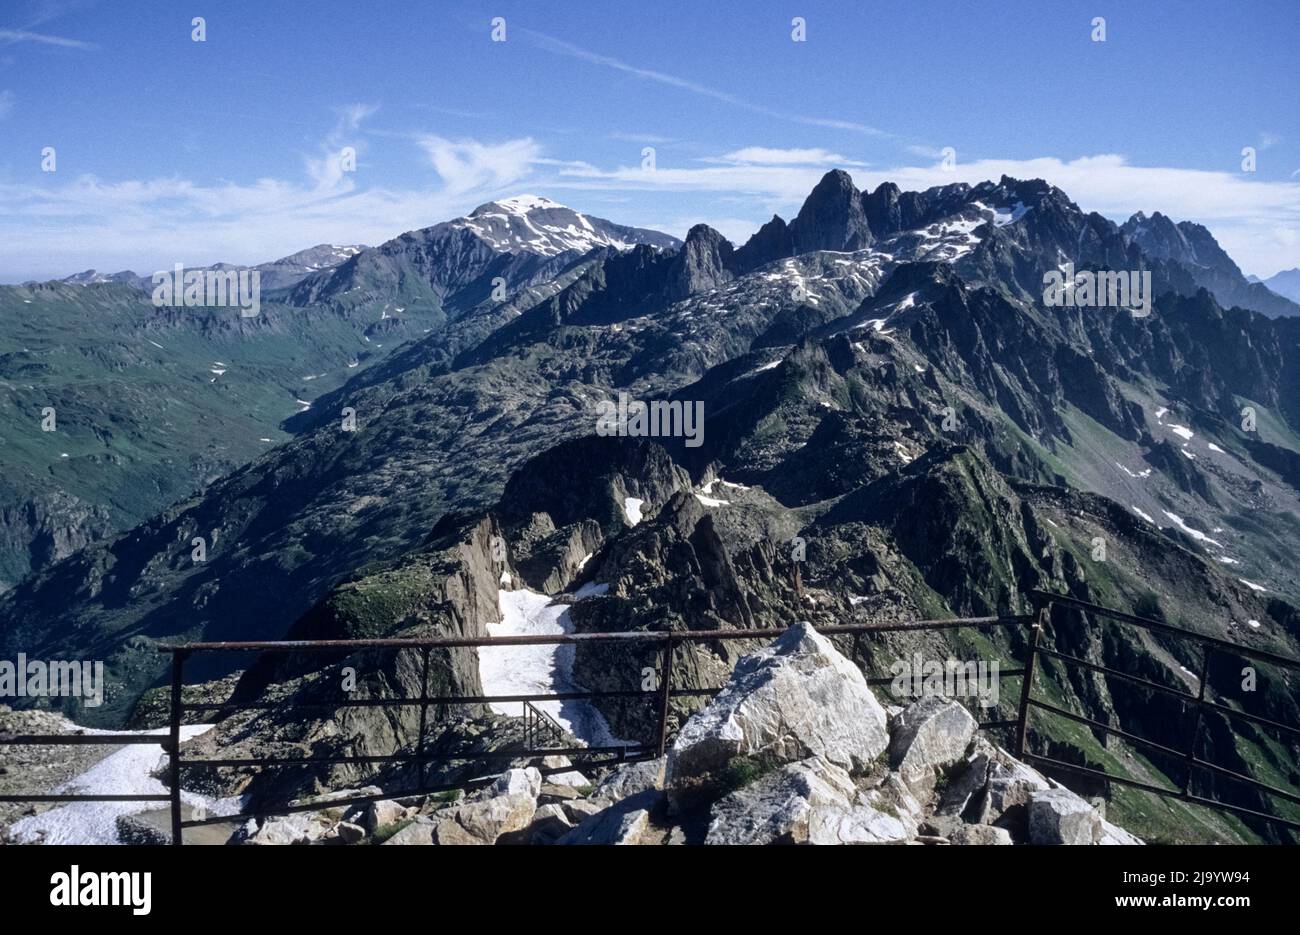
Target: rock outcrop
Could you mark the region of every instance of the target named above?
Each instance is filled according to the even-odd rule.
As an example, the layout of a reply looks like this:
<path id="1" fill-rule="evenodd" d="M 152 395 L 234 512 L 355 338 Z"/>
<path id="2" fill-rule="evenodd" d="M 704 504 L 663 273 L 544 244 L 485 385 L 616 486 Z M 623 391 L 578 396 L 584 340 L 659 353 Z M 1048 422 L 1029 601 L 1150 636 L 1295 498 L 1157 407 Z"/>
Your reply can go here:
<path id="1" fill-rule="evenodd" d="M 844 770 L 862 770 L 869 766 L 888 744 L 885 712 L 869 689 L 861 672 L 826 639 L 805 623 L 796 624 L 770 646 L 739 660 L 729 683 L 708 707 L 691 718 L 678 734 L 668 761 L 668 786 L 679 793 L 726 767 L 734 758 L 743 757 L 763 762 L 791 762 L 814 756 Z"/>
<path id="2" fill-rule="evenodd" d="M 370 802 L 364 806 L 330 806 L 341 793 L 319 797 L 321 810 L 250 824 L 234 837 L 240 843 L 350 843 L 381 840 L 388 845 L 507 844 L 567 845 L 722 844 L 1141 844 L 1141 840 L 1108 822 L 1088 801 L 1020 761 L 979 733 L 976 719 L 958 702 L 937 696 L 922 697 L 889 719 L 859 670 L 808 623 L 798 623 L 768 646 L 740 659 L 726 688 L 682 727 L 666 758 L 620 764 L 594 783 L 580 788 L 547 782 L 539 768 L 511 768 L 480 790 L 448 800 L 447 794 Z M 543 764 L 550 771 L 563 770 L 568 762 Z"/>

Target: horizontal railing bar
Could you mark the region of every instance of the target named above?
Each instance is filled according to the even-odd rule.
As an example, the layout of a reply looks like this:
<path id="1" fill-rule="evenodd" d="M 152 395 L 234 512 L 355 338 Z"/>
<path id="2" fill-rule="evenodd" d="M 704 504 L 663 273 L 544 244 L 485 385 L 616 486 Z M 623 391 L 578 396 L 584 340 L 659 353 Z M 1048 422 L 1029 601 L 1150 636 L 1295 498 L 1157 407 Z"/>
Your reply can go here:
<path id="1" fill-rule="evenodd" d="M 996 729 L 1015 727 L 1019 724 L 1018 720 L 1012 719 L 1010 720 L 1003 720 L 999 721 L 983 722 L 978 725 L 979 729 L 983 730 Z"/>
<path id="2" fill-rule="evenodd" d="M 305 640 L 229 642 L 200 642 L 157 646 L 157 651 L 182 653 L 235 651 L 298 652 L 302 651 L 345 652 L 372 649 L 460 648 L 523 645 L 554 645 L 590 642 L 706 642 L 720 640 L 774 638 L 786 633 L 786 629 L 747 629 L 611 632 L 419 639 Z M 839 624 L 817 628 L 821 634 L 844 634 L 914 630 L 1025 625 L 1032 619 L 1028 614 L 999 617 L 979 617 L 913 621 L 896 624 Z"/>
<path id="3" fill-rule="evenodd" d="M 52 734 L 50 735 L 0 735 L 0 746 L 27 745 L 59 746 L 64 745 L 151 745 L 168 746 L 169 739 L 166 735 L 144 736 L 132 734 L 64 735 Z"/>
<path id="4" fill-rule="evenodd" d="M 1066 770 L 1110 781 L 1159 794 L 1181 798 L 1185 795 L 1180 790 L 1163 787 L 1142 781 L 1130 779 L 1053 758 L 1025 752 L 1020 758 L 1026 760 L 1059 767 Z"/>
<path id="5" fill-rule="evenodd" d="M 348 755 L 336 757 L 305 757 L 274 759 L 239 758 L 225 759 L 180 759 L 181 768 L 208 767 L 259 767 L 276 768 L 317 764 L 352 764 L 424 761 L 428 762 L 469 761 L 484 759 L 517 759 L 558 755 L 570 756 L 597 753 L 625 753 L 631 757 L 649 749 L 649 745 L 637 744 L 628 746 L 613 745 L 586 747 L 563 747 L 506 751 L 467 752 L 454 754 L 434 753 L 427 752 L 423 754 Z"/>
<path id="6" fill-rule="evenodd" d="M 878 677 L 869 677 L 865 680 L 868 685 L 882 686 L 895 684 L 899 677 L 891 676 L 880 676 Z M 1025 673 L 1025 668 L 1017 668 L 1013 669 L 999 670 L 997 674 L 999 678 L 1012 678 L 1023 677 Z M 910 682 L 910 676 L 906 679 Z"/>
<path id="7" fill-rule="evenodd" d="M 1180 759 L 1186 758 L 1187 754 L 1185 750 L 1177 750 L 1154 741 L 1130 733 L 1120 728 L 1083 716 L 1074 713 L 1046 702 L 1031 698 L 1028 703 L 1037 708 L 1048 711 L 1076 722 L 1094 727 L 1134 743 L 1142 745 Z"/>
<path id="8" fill-rule="evenodd" d="M 1288 826 L 1294 829 L 1300 829 L 1300 822 L 1273 815 L 1243 806 L 1239 806 L 1199 796 L 1188 792 L 1183 798 L 1188 802 L 1255 817 L 1263 820 Z"/>
<path id="9" fill-rule="evenodd" d="M 167 802 L 171 800 L 169 794 L 125 794 L 121 795 L 103 794 L 69 794 L 11 795 L 0 795 L 0 802 Z"/>
<path id="10" fill-rule="evenodd" d="M 405 707 L 440 704 L 474 704 L 577 700 L 600 698 L 639 698 L 660 697 L 662 693 L 637 690 L 606 691 L 484 696 L 432 696 L 425 698 L 361 699 L 350 701 L 293 703 L 293 708 L 388 707 Z M 228 701 L 224 702 L 182 704 L 180 709 L 192 711 L 231 709 L 239 710 L 275 710 L 285 707 L 285 702 L 257 702 L 245 703 Z M 712 695 L 720 692 L 721 688 L 698 688 L 694 689 L 672 689 L 672 697 L 686 697 Z"/>
<path id="11" fill-rule="evenodd" d="M 1040 646 L 1036 652 L 1046 655 L 1099 672 L 1117 677 L 1123 680 L 1142 685 L 1147 688 L 1195 702 L 1198 696 L 1191 693 L 1167 686 L 1102 665 Z"/>
<path id="12" fill-rule="evenodd" d="M 1285 731 L 1293 734 L 1300 735 L 1300 729 L 1294 726 L 1283 724 L 1261 716 L 1253 714 L 1211 701 L 1205 699 L 1202 703 L 1207 707 L 1220 712 L 1245 719 L 1255 723 Z"/>
<path id="13" fill-rule="evenodd" d="M 1278 788 L 1248 775 L 1237 772 L 1225 767 L 1194 757 L 1188 761 L 1194 766 L 1231 778 L 1258 788 L 1296 804 L 1300 804 L 1300 796 L 1292 792 Z"/>
<path id="14" fill-rule="evenodd" d="M 1300 670 L 1300 659 L 1290 657 L 1251 647 L 1152 619 L 1101 606 L 1081 599 L 1034 589 L 1026 593 L 1033 599 L 1071 606 L 1094 614 L 1195 640 L 1231 652 L 1247 655 L 1285 667 Z"/>
<path id="15" fill-rule="evenodd" d="M 1243 814 L 1300 830 L 1300 822 L 1252 809 L 1202 797 L 1176 789 L 1169 789 L 1144 782 L 1114 775 L 1052 758 L 1025 752 L 1021 758 L 1028 761 L 1051 765 L 1070 771 L 1124 785 L 1167 797 L 1214 808 Z M 1253 784 L 1259 784 L 1252 780 L 1247 780 Z"/>

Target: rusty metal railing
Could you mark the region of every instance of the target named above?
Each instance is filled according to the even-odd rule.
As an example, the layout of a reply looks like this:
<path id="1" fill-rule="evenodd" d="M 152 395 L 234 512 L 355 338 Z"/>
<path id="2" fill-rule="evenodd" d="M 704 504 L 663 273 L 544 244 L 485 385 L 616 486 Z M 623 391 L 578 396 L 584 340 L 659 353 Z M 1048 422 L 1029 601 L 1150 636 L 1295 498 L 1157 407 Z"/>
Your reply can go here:
<path id="1" fill-rule="evenodd" d="M 182 819 L 181 776 L 184 769 L 201 767 L 278 768 L 324 764 L 416 763 L 418 779 L 415 788 L 329 800 L 330 807 L 482 787 L 494 781 L 494 775 L 437 785 L 426 783 L 426 769 L 433 762 L 540 759 L 549 756 L 578 757 L 590 768 L 663 755 L 667 746 L 672 698 L 713 696 L 720 688 L 672 688 L 674 650 L 682 645 L 733 640 L 760 640 L 779 637 L 785 629 L 722 629 L 704 630 L 404 639 L 308 640 L 185 643 L 158 647 L 171 655 L 171 700 L 167 735 L 32 736 L 0 738 L 0 745 L 23 743 L 158 743 L 169 755 L 169 794 L 154 796 L 5 795 L 0 801 L 167 801 L 170 807 L 173 844 L 181 845 L 185 828 L 320 809 L 320 802 L 290 803 L 232 815 Z M 225 652 L 276 653 L 349 653 L 374 649 L 411 650 L 421 653 L 421 690 L 418 697 L 376 698 L 314 702 L 300 708 L 418 707 L 421 713 L 414 752 L 371 755 L 204 759 L 181 756 L 180 729 L 186 712 L 273 709 L 283 705 L 275 702 L 183 702 L 184 664 L 194 654 Z M 1190 751 L 1177 751 L 1033 697 L 1033 679 L 1039 655 L 1144 685 L 1152 690 L 1176 694 L 1197 705 L 1197 733 L 1206 709 L 1250 720 L 1260 725 L 1300 734 L 1296 728 L 1219 704 L 1206 697 L 1204 660 L 1198 695 L 1191 695 L 1104 665 L 1071 657 L 1039 644 L 1055 604 L 1201 642 L 1203 646 L 1252 656 L 1276 664 L 1300 670 L 1300 660 L 1205 636 L 1164 623 L 1050 592 L 1032 591 L 1027 595 L 1036 612 L 1031 614 L 911 621 L 888 624 L 844 624 L 817 628 L 825 636 L 852 635 L 851 657 L 857 662 L 863 634 L 935 630 L 1026 628 L 1028 656 L 1023 668 L 1000 670 L 999 678 L 1022 678 L 1017 718 L 980 723 L 983 729 L 1015 728 L 1015 753 L 1025 760 L 1300 829 L 1291 819 L 1195 795 L 1189 791 L 1190 773 L 1180 789 L 1172 790 L 1026 751 L 1031 710 L 1070 719 L 1181 758 L 1189 767 L 1219 773 L 1300 804 L 1299 796 L 1195 757 L 1195 732 Z M 433 650 L 501 646 L 597 644 L 651 645 L 660 650 L 659 681 L 653 690 L 611 690 L 499 695 L 429 695 L 428 686 L 429 657 Z M 523 749 L 482 753 L 433 753 L 425 744 L 429 705 L 523 703 L 525 725 Z M 640 698 L 655 705 L 657 735 L 650 741 L 629 745 L 545 746 L 547 738 L 563 743 L 568 734 L 536 702 Z M 542 768 L 543 775 L 578 769 L 578 765 Z M 892 677 L 866 679 L 872 685 L 890 685 Z"/>
<path id="2" fill-rule="evenodd" d="M 545 742 L 548 737 L 557 744 L 564 742 L 567 732 L 549 713 L 537 707 L 530 701 L 523 701 L 522 706 L 524 746 L 531 748 Z"/>
<path id="3" fill-rule="evenodd" d="M 1030 638 L 1030 653 L 1020 701 L 1016 752 L 1019 759 L 1130 787 L 1158 795 L 1300 829 L 1300 822 L 1250 808 L 1200 796 L 1190 791 L 1193 777 L 1199 769 L 1236 781 L 1294 804 L 1300 804 L 1300 795 L 1197 757 L 1196 752 L 1207 709 L 1300 737 L 1300 728 L 1211 701 L 1207 696 L 1210 652 L 1228 652 L 1300 672 L 1299 659 L 1199 633 L 1161 621 L 1116 610 L 1076 598 L 1035 589 L 1026 594 L 1038 610 Z M 1143 689 L 1175 697 L 1193 707 L 1193 724 L 1187 749 L 1176 749 L 1092 718 L 1085 717 L 1032 696 L 1035 659 L 1041 655 L 1140 685 Z M 1202 653 L 1195 694 L 1040 646 L 1039 639 L 1050 619 L 1052 606 L 1056 605 L 1198 643 Z M 1182 762 L 1185 768 L 1182 785 L 1173 789 L 1026 751 L 1025 747 L 1031 709 L 1036 709 L 1095 729 Z"/>

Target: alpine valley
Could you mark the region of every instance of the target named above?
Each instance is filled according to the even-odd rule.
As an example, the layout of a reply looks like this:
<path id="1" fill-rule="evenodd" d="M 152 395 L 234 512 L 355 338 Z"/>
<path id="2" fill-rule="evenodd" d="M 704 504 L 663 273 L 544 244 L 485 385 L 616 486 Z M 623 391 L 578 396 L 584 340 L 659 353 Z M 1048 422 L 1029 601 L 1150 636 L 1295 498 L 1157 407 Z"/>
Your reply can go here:
<path id="1" fill-rule="evenodd" d="M 0 657 L 106 659 L 104 705 L 63 711 L 81 725 L 157 727 L 166 674 L 156 641 L 445 635 L 481 636 L 543 617 L 575 632 L 790 627 L 1028 612 L 1027 589 L 1055 591 L 1252 647 L 1300 656 L 1300 305 L 1241 272 L 1206 228 L 1152 212 L 1117 225 L 1040 180 L 1002 179 L 906 192 L 889 183 L 861 193 L 846 172 L 828 172 L 790 221 L 775 216 L 741 246 L 700 224 L 684 240 L 587 216 L 535 195 L 514 197 L 374 247 L 318 247 L 264 266 L 262 310 L 153 308 L 147 277 L 126 273 L 0 288 Z M 1037 689 L 1058 707 L 1182 751 L 1190 724 L 1180 703 L 1140 682 L 1198 691 L 1199 653 L 1176 637 L 1059 611 L 1044 632 L 1042 647 L 1139 676 L 1127 681 L 1044 657 Z M 193 743 L 208 750 L 375 754 L 414 742 L 416 712 L 363 706 L 327 722 L 266 709 L 227 717 Z M 186 670 L 196 693 L 311 701 L 349 665 L 371 696 L 410 695 L 419 678 L 407 662 L 331 657 L 322 671 L 289 661 L 194 656 Z M 1281 827 L 1104 782 L 1048 773 L 1079 794 L 1105 800 L 1107 820 L 1150 842 L 1292 840 Z M 1062 760 L 1152 783 L 1181 784 L 1183 762 L 1064 718 L 1032 719 L 1029 744 Z M 1204 758 L 1300 795 L 1300 747 L 1293 736 L 1208 710 Z M 867 677 L 884 677 L 898 658 L 1023 659 L 1026 637 L 1020 629 L 873 635 L 856 655 Z M 1257 665 L 1254 690 L 1243 690 L 1243 660 L 1225 652 L 1211 657 L 1207 698 L 1281 723 L 1300 723 L 1300 685 L 1283 670 Z M 1149 272 L 1151 311 L 1043 303 L 1045 275 L 1064 270 Z M 597 417 L 623 399 L 703 405 L 699 437 L 628 437 L 597 431 Z M 379 781 L 379 767 L 341 766 L 309 774 L 207 777 L 211 795 L 301 796 Z M 570 682 L 592 690 L 638 690 L 653 652 L 584 643 L 565 667 Z M 655 725 L 644 705 L 613 698 L 565 715 L 576 736 L 644 737 Z M 754 644 L 680 645 L 674 664 L 675 687 L 719 687 Z M 430 731 L 441 749 L 508 735 L 518 720 L 495 710 L 441 708 Z M 496 671 L 485 651 L 442 651 L 432 677 L 441 693 L 484 694 Z M 1196 793 L 1297 819 L 1300 808 L 1212 773 L 1197 777 Z M 833 655 L 850 647 L 798 628 L 769 651 Z M 1007 689 L 981 719 L 1015 718 L 1015 697 Z M 674 725 L 705 707 L 705 698 L 675 698 Z M 55 410 L 58 429 L 42 432 L 43 408 Z"/>

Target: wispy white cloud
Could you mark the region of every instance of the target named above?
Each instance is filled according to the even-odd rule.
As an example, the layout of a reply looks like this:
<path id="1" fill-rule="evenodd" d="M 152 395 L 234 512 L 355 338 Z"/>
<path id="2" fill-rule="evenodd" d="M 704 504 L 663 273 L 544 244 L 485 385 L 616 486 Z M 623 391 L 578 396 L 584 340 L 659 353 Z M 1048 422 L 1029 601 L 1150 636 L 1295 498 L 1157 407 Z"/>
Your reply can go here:
<path id="1" fill-rule="evenodd" d="M 657 145 L 663 145 L 675 142 L 674 138 L 648 133 L 611 132 L 608 136 L 612 140 L 642 144 Z"/>
<path id="2" fill-rule="evenodd" d="M 531 173 L 533 164 L 541 157 L 541 147 L 532 138 L 522 138 L 495 144 L 487 144 L 474 140 L 452 141 L 436 135 L 426 135 L 419 138 L 419 144 L 426 152 L 432 165 L 443 181 L 448 193 L 459 193 L 482 188 L 498 188 L 519 182 Z"/>
<path id="3" fill-rule="evenodd" d="M 358 130 L 373 108 L 344 108 L 338 127 L 326 135 L 319 155 L 304 157 L 304 177 L 298 181 L 266 178 L 247 183 L 205 184 L 182 178 L 110 181 L 88 174 L 66 180 L 50 176 L 37 183 L 0 183 L 0 281 L 61 275 L 90 267 L 109 270 L 132 268 L 143 273 L 175 263 L 260 262 L 319 242 L 380 243 L 406 230 L 421 228 L 464 213 L 483 201 L 518 192 L 512 187 L 531 174 L 542 147 L 529 138 L 490 143 L 425 135 L 414 138 L 442 183 L 414 189 L 364 186 L 357 181 L 363 173 L 343 172 L 336 148 L 340 131 Z"/>
<path id="4" fill-rule="evenodd" d="M 1204 223 L 1245 270 L 1263 276 L 1300 264 L 1300 181 L 1265 181 L 1247 174 L 1131 164 L 1121 155 L 1103 154 L 1064 160 L 1053 157 L 961 161 L 949 172 L 938 161 L 882 167 L 854 164 L 836 152 L 813 148 L 745 147 L 679 166 L 660 164 L 655 170 L 553 158 L 531 137 L 493 141 L 447 138 L 430 134 L 406 136 L 438 176 L 438 184 L 407 190 L 371 185 L 365 173 L 342 173 L 331 162 L 339 136 L 326 133 L 321 156 L 305 157 L 301 180 L 261 179 L 247 183 L 202 184 L 181 178 L 109 181 L 92 176 L 0 186 L 0 239 L 3 277 L 64 274 L 86 267 L 153 269 L 180 260 L 193 263 L 262 261 L 322 241 L 372 243 L 461 214 L 483 201 L 516 193 L 523 186 L 578 204 L 594 195 L 607 204 L 621 192 L 630 200 L 626 212 L 613 219 L 653 227 L 653 219 L 674 219 L 662 228 L 680 234 L 696 221 L 709 223 L 735 241 L 742 241 L 774 212 L 790 218 L 828 167 L 848 167 L 859 188 L 869 189 L 888 179 L 908 190 L 1001 177 L 1042 178 L 1061 188 L 1082 207 L 1121 220 L 1140 209 Z M 343 110 L 336 132 L 359 133 L 372 108 L 362 105 Z"/>
<path id="5" fill-rule="evenodd" d="M 752 146 L 731 151 L 719 157 L 708 158 L 702 161 L 742 165 L 752 165 L 831 166 L 836 167 L 863 166 L 867 164 L 821 148 L 773 148 Z"/>
<path id="6" fill-rule="evenodd" d="M 81 40 L 33 32 L 26 30 L 18 30 L 0 29 L 0 45 L 10 45 L 22 43 L 31 43 L 72 49 L 91 50 L 97 48 L 96 44 Z"/>
<path id="7" fill-rule="evenodd" d="M 11 90 L 4 90 L 0 92 L 0 119 L 4 118 L 12 111 L 15 101 L 15 96 Z"/>
<path id="8" fill-rule="evenodd" d="M 717 89 L 702 83 L 663 72 L 634 65 L 613 57 L 589 50 L 567 41 L 537 31 L 524 29 L 519 31 L 544 50 L 621 72 L 642 79 L 678 89 L 753 113 L 800 124 L 851 132 L 873 137 L 890 137 L 894 135 L 873 126 L 850 120 L 782 111 L 754 103 L 735 94 Z"/>

